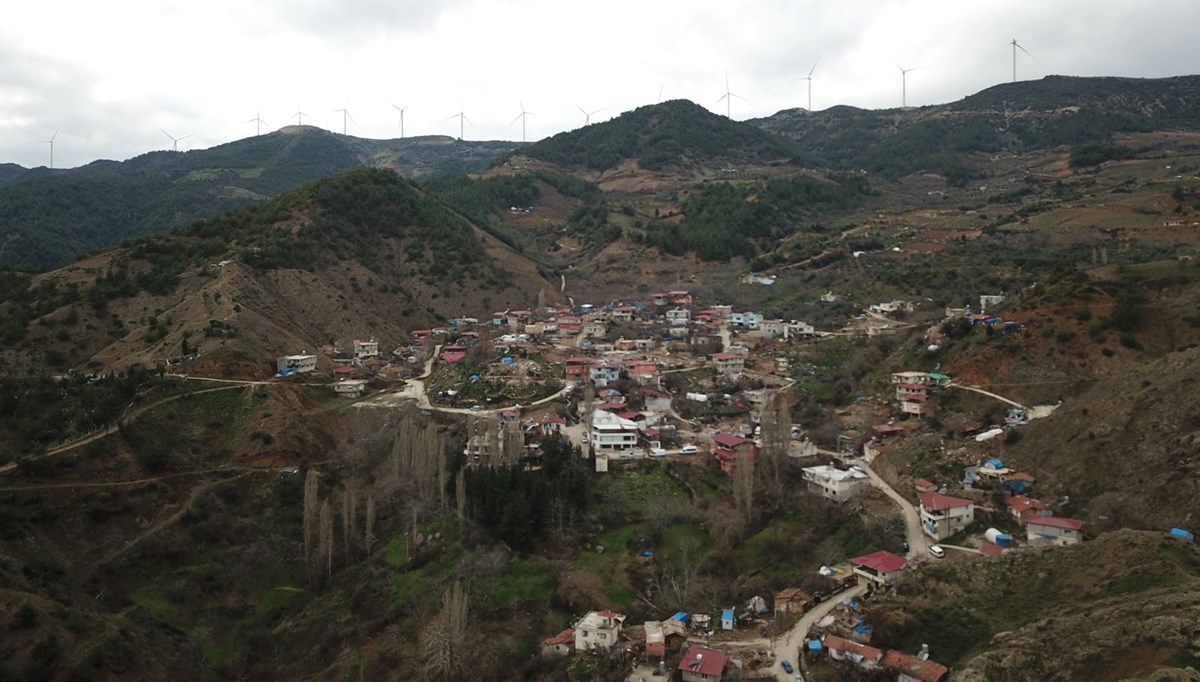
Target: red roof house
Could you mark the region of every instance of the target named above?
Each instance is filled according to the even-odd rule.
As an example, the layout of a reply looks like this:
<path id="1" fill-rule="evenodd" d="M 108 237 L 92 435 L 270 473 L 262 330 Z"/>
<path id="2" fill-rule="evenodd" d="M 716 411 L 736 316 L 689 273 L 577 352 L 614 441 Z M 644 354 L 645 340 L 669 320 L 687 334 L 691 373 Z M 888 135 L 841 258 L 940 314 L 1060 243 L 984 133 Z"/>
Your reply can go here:
<path id="1" fill-rule="evenodd" d="M 884 550 L 850 559 L 850 563 L 854 565 L 854 572 L 870 581 L 878 583 L 889 583 L 909 567 L 908 561 L 903 557 Z"/>
<path id="2" fill-rule="evenodd" d="M 898 682 L 943 682 L 948 676 L 948 668 L 934 661 L 921 659 L 911 655 L 895 650 L 889 650 L 884 656 L 881 663 L 885 667 L 898 672 Z"/>
<path id="3" fill-rule="evenodd" d="M 678 669 L 684 682 L 711 682 L 720 680 L 728 657 L 721 651 L 698 645 L 691 645 L 679 664 Z"/>

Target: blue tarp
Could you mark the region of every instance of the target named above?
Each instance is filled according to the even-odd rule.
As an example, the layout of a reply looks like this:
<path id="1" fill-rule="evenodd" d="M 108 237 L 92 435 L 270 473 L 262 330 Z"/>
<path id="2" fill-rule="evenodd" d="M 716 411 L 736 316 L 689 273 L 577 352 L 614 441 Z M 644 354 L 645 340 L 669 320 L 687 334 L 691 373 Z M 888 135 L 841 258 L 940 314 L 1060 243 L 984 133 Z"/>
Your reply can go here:
<path id="1" fill-rule="evenodd" d="M 1173 537 L 1183 539 L 1190 542 L 1194 541 L 1194 534 L 1185 529 L 1175 527 L 1170 530 L 1169 534 Z"/>
<path id="2" fill-rule="evenodd" d="M 690 617 L 688 613 L 684 611 L 678 611 L 670 618 L 686 624 L 690 619 Z"/>
<path id="3" fill-rule="evenodd" d="M 985 465 L 989 468 L 996 469 L 1000 469 L 1005 467 L 1001 459 L 995 458 L 991 458 L 985 461 Z"/>
<path id="4" fill-rule="evenodd" d="M 807 646 L 808 650 L 814 652 L 818 652 L 822 650 L 823 646 L 821 641 L 817 639 L 811 639 L 807 641 Z"/>

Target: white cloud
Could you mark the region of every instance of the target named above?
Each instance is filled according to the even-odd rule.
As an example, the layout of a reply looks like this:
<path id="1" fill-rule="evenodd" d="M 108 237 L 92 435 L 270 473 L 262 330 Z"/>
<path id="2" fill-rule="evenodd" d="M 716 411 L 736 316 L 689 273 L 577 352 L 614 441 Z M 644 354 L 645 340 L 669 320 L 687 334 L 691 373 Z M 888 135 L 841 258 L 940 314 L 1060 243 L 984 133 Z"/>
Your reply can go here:
<path id="1" fill-rule="evenodd" d="M 1167 0 L 1022 3 L 998 0 L 866 0 L 855 2 L 764 0 L 747 3 L 615 0 L 606 3 L 542 0 L 356 0 L 335 4 L 325 2 L 136 0 L 119 5 L 67 0 L 9 7 L 0 29 L 0 161 L 43 166 L 49 154 L 44 141 L 60 126 L 55 165 L 79 165 L 97 158 L 126 158 L 171 144 L 158 128 L 189 137 L 185 147 L 207 147 L 251 134 L 256 111 L 272 126 L 284 125 L 302 108 L 306 122 L 341 130 L 340 108 L 347 104 L 355 119 L 348 132 L 365 137 L 395 137 L 398 118 L 390 103 L 408 105 L 406 133 L 457 135 L 457 122 L 444 120 L 462 108 L 474 124 L 466 129 L 468 139 L 520 139 L 520 124 L 509 125 L 525 102 L 530 140 L 582 124 L 576 105 L 603 110 L 593 121 L 663 98 L 687 98 L 722 114 L 725 73 L 735 94 L 732 115 L 740 120 L 806 104 L 803 78 L 820 54 L 812 90 L 815 109 L 840 104 L 887 108 L 900 104 L 899 64 L 922 67 L 908 75 L 909 105 L 949 102 L 1011 78 L 1010 40 L 1015 36 L 1036 58 L 1019 57 L 1018 76 L 1028 80 L 1049 74 L 1159 76 L 1184 74 L 1200 53 L 1189 32 L 1200 17 L 1200 5 Z"/>

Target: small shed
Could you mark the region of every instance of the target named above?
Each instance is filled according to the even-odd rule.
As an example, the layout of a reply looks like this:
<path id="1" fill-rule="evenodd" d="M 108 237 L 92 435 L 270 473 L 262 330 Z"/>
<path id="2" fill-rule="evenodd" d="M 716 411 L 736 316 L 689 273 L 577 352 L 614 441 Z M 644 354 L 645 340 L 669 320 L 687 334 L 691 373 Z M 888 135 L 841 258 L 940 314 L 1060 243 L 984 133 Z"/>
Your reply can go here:
<path id="1" fill-rule="evenodd" d="M 731 608 L 722 610 L 721 619 L 721 625 L 723 630 L 734 630 L 736 627 L 736 617 L 735 610 Z"/>

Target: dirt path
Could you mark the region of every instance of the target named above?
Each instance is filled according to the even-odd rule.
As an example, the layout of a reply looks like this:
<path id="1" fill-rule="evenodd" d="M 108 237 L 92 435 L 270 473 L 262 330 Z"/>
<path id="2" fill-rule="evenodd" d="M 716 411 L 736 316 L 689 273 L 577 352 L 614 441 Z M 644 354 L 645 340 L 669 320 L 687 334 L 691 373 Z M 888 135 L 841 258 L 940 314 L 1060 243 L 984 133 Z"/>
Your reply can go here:
<path id="1" fill-rule="evenodd" d="M 145 540 L 173 525 L 187 513 L 199 497 L 213 487 L 248 475 L 253 472 L 243 471 L 232 476 L 198 485 L 193 488 L 184 504 L 177 510 L 161 519 L 126 542 L 119 548 L 102 557 L 91 566 L 89 574 L 119 558 Z"/>
<path id="2" fill-rule="evenodd" d="M 1027 407 L 1013 400 L 987 390 L 977 387 L 951 382 L 949 387 L 973 392 L 987 396 L 1005 403 L 1028 411 Z"/>

